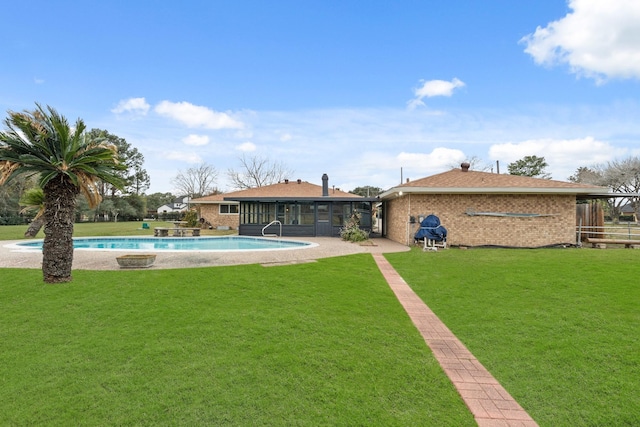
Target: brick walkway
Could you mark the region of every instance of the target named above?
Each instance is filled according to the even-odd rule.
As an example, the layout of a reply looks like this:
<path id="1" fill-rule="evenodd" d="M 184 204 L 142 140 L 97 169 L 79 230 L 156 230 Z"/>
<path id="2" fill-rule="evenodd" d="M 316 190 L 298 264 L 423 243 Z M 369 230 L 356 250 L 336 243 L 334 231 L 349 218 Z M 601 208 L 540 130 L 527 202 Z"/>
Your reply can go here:
<path id="1" fill-rule="evenodd" d="M 389 285 L 432 351 L 434 355 L 472 413 L 480 427 L 508 426 L 529 427 L 538 425 L 466 348 L 413 291 L 389 263 L 382 254 L 371 254 Z"/>

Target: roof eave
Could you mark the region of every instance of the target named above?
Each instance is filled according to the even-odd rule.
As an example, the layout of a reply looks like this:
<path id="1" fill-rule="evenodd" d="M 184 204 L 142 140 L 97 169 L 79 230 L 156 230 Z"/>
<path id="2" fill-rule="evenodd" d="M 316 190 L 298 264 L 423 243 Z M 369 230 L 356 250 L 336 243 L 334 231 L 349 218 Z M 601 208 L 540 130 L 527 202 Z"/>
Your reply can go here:
<path id="1" fill-rule="evenodd" d="M 228 204 L 233 201 L 225 199 L 224 199 L 220 200 L 214 200 L 192 201 L 191 203 L 192 205 L 196 205 L 203 204 L 201 205 L 208 204 L 219 204 L 223 203 Z"/>
<path id="2" fill-rule="evenodd" d="M 380 194 L 379 198 L 383 199 L 406 194 L 556 194 L 577 195 L 602 194 L 602 188 L 565 188 L 559 187 L 553 188 L 529 187 L 476 187 L 472 188 L 464 187 L 395 187 Z"/>
<path id="3" fill-rule="evenodd" d="M 377 200 L 376 198 L 352 197 L 334 197 L 330 196 L 310 197 L 282 196 L 266 196 L 264 197 L 233 197 L 223 199 L 225 200 L 231 200 L 240 202 L 253 201 L 267 202 L 288 201 L 315 201 L 319 202 L 326 201 L 342 201 L 369 202 Z"/>

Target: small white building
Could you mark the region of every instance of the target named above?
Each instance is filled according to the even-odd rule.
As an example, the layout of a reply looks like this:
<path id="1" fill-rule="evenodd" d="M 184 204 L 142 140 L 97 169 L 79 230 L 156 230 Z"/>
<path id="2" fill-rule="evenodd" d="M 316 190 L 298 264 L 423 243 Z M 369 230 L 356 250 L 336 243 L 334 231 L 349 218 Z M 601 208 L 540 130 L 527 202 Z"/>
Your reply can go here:
<path id="1" fill-rule="evenodd" d="M 187 195 L 183 197 L 180 197 L 175 199 L 172 203 L 160 206 L 157 210 L 157 214 L 159 215 L 177 212 L 184 212 L 189 208 L 190 199 Z"/>

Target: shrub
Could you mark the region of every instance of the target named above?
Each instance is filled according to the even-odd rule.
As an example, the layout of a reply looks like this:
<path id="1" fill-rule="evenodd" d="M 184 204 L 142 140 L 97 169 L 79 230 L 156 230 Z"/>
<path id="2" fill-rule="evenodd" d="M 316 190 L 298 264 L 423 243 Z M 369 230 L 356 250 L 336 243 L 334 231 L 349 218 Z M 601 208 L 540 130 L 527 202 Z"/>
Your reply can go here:
<path id="1" fill-rule="evenodd" d="M 200 226 L 199 225 L 198 218 L 198 214 L 196 210 L 191 210 L 187 212 L 186 212 L 184 216 L 183 220 L 187 222 L 187 226 L 192 228 Z"/>
<path id="2" fill-rule="evenodd" d="M 356 212 L 354 212 L 349 219 L 345 225 L 345 227 L 341 230 L 340 235 L 343 240 L 354 242 L 359 242 L 367 240 L 369 237 L 369 232 L 360 228 L 360 215 Z"/>

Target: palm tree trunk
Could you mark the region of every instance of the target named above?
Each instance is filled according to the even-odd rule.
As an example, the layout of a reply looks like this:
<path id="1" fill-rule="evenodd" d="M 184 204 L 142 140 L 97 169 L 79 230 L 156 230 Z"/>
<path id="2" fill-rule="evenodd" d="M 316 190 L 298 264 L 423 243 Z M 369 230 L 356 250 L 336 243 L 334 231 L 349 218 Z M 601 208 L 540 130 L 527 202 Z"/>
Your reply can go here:
<path id="1" fill-rule="evenodd" d="M 42 215 L 38 217 L 31 221 L 27 229 L 24 234 L 25 239 L 26 238 L 34 238 L 42 228 L 44 224 L 44 219 Z"/>
<path id="2" fill-rule="evenodd" d="M 45 236 L 43 244 L 43 257 L 42 270 L 45 283 L 58 283 L 69 282 L 72 278 L 71 273 L 73 258 L 73 224 L 75 207 L 78 188 L 63 175 L 47 183 L 43 189 L 45 206 L 44 215 L 44 230 Z"/>

